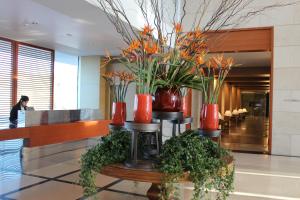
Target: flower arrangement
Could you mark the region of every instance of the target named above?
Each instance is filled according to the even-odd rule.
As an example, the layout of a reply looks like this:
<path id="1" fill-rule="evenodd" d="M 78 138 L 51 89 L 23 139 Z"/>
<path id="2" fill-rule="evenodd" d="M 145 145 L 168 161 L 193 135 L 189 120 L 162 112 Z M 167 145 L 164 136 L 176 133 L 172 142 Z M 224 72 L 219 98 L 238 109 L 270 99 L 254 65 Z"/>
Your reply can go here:
<path id="1" fill-rule="evenodd" d="M 204 95 L 204 103 L 209 104 L 216 104 L 218 101 L 219 93 L 222 87 L 223 83 L 231 68 L 234 64 L 233 58 L 229 57 L 230 58 L 225 58 L 224 55 L 215 55 L 217 56 L 212 56 L 208 61 L 204 61 L 204 57 L 199 57 L 198 59 L 197 66 L 195 71 L 198 75 L 199 76 L 202 83 L 201 86 L 202 91 Z"/>
<path id="2" fill-rule="evenodd" d="M 134 77 L 133 74 L 123 71 L 114 71 L 112 72 L 107 72 L 102 75 L 103 78 L 110 84 L 113 94 L 113 101 L 116 102 L 124 102 L 128 88 L 129 85 L 134 81 Z"/>
<path id="3" fill-rule="evenodd" d="M 127 48 L 122 50 L 122 56 L 113 58 L 125 65 L 134 75 L 134 79 L 137 86 L 137 94 L 150 94 L 154 93 L 156 88 L 155 85 L 155 79 L 161 57 L 158 53 L 159 49 L 158 41 L 154 37 L 152 33 L 153 29 L 149 26 L 145 26 L 139 33 L 139 37 L 131 42 Z M 110 56 L 106 62 L 107 63 L 111 61 Z"/>
<path id="4" fill-rule="evenodd" d="M 175 36 L 175 46 L 171 48 L 167 43 L 170 39 L 171 41 L 173 36 L 167 37 L 161 37 L 157 39 L 153 36 L 153 28 L 146 24 L 139 33 L 139 37 L 131 42 L 127 48 L 122 50 L 122 56 L 113 58 L 107 56 L 106 64 L 112 60 L 117 59 L 132 71 L 135 76 L 135 81 L 137 84 L 137 94 L 154 94 L 158 86 L 159 87 L 166 87 L 175 89 L 186 88 L 201 89 L 200 85 L 201 81 L 197 75 L 193 73 L 195 64 L 198 62 L 199 58 L 204 56 L 207 51 L 207 47 L 204 34 L 198 28 L 191 32 L 186 33 L 182 32 L 182 25 L 179 23 L 175 23 L 173 29 Z"/>

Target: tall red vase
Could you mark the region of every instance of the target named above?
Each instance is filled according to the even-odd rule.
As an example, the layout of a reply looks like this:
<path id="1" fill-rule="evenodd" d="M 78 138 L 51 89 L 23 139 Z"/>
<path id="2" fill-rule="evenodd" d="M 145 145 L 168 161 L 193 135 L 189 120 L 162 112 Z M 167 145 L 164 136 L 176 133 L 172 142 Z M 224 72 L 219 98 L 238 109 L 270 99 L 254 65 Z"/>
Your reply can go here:
<path id="1" fill-rule="evenodd" d="M 138 123 L 151 123 L 152 119 L 152 96 L 149 94 L 137 94 L 135 95 L 134 108 L 134 121 Z"/>
<path id="2" fill-rule="evenodd" d="M 201 129 L 210 130 L 217 130 L 219 126 L 218 106 L 218 104 L 203 104 L 201 111 L 200 119 L 201 125 Z"/>
<path id="3" fill-rule="evenodd" d="M 188 101 L 188 97 L 187 95 L 183 97 L 182 96 L 181 105 L 181 111 L 183 112 L 183 116 L 185 117 L 189 117 L 189 106 Z"/>
<path id="4" fill-rule="evenodd" d="M 159 88 L 156 90 L 155 97 L 153 104 L 153 110 L 157 111 L 170 112 L 177 112 L 181 111 L 181 95 L 179 90 L 174 88 Z"/>
<path id="5" fill-rule="evenodd" d="M 117 125 L 123 126 L 125 121 L 126 121 L 126 103 L 124 102 L 113 102 L 112 107 L 112 124 Z"/>

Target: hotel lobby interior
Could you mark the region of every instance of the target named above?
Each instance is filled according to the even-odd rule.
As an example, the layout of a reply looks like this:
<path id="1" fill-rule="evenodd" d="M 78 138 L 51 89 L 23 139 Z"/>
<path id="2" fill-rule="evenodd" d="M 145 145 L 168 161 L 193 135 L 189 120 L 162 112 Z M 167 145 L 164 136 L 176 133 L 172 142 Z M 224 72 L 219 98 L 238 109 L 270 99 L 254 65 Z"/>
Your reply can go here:
<path id="1" fill-rule="evenodd" d="M 113 200 L 194 200 L 198 199 L 259 200 L 300 200 L 300 58 L 300 2 L 295 0 L 46 0 L 0 0 L 0 200 L 82 200 L 86 199 Z"/>

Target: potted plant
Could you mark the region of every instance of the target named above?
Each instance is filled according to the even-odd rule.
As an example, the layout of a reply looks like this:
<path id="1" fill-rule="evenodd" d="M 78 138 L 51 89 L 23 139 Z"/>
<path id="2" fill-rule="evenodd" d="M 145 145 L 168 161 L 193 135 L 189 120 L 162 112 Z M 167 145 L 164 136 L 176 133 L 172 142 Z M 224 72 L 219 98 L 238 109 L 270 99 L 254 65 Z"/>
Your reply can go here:
<path id="1" fill-rule="evenodd" d="M 173 112 L 177 112 L 181 111 L 182 107 L 182 98 L 183 96 L 180 90 L 183 88 L 187 88 L 200 89 L 199 85 L 201 84 L 197 76 L 193 73 L 194 69 L 194 63 L 197 56 L 201 53 L 207 48 L 205 42 L 205 38 L 203 34 L 196 28 L 193 32 L 197 34 L 186 33 L 182 32 L 182 25 L 179 23 L 175 23 L 173 29 L 174 34 L 175 32 L 175 39 L 174 46 L 170 47 L 171 46 L 166 47 L 166 51 L 162 53 L 163 57 L 163 64 L 159 66 L 157 77 L 158 80 L 156 84 L 158 88 L 155 94 L 154 109 L 158 111 Z M 169 37 L 168 40 L 172 40 Z"/>
<path id="2" fill-rule="evenodd" d="M 162 58 L 160 54 L 158 54 L 159 48 L 158 41 L 154 37 L 152 33 L 153 29 L 147 25 L 139 33 L 137 39 L 131 41 L 128 47 L 122 50 L 122 56 L 117 57 L 113 58 L 124 64 L 133 74 L 135 83 L 137 87 L 136 92 L 134 103 L 134 121 L 138 123 L 150 123 L 152 120 L 152 94 L 154 94 L 156 89 L 155 80 L 160 60 Z M 110 62 L 113 59 L 109 57 L 106 63 Z"/>
<path id="3" fill-rule="evenodd" d="M 182 102 L 181 107 L 181 112 L 183 112 L 183 115 L 186 119 L 186 117 L 190 117 L 191 108 L 190 107 L 189 100 L 188 96 L 189 90 L 188 88 L 182 88 L 181 91 L 181 97 L 182 95 L 181 104 Z"/>
<path id="4" fill-rule="evenodd" d="M 233 58 L 229 58 L 225 59 L 223 55 L 212 56 L 206 63 L 203 58 L 199 61 L 197 66 L 196 71 L 202 81 L 201 85 L 204 96 L 204 102 L 202 106 L 200 117 L 201 129 L 210 130 L 217 130 L 219 125 L 218 106 L 217 102 L 218 102 L 219 93 L 222 87 L 224 81 L 228 73 L 233 65 Z"/>
<path id="5" fill-rule="evenodd" d="M 126 121 L 126 104 L 125 99 L 129 84 L 133 82 L 133 75 L 124 71 L 117 71 L 115 72 L 107 72 L 101 76 L 109 83 L 109 84 L 111 88 L 113 96 L 112 111 L 112 124 L 116 125 L 123 126 L 125 121 Z"/>

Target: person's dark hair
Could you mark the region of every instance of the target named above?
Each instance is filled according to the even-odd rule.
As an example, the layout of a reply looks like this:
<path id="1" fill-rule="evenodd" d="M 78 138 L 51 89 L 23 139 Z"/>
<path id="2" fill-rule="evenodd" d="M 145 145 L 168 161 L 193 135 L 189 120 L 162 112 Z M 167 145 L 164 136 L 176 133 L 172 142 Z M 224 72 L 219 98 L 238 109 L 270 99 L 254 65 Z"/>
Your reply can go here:
<path id="1" fill-rule="evenodd" d="M 29 97 L 24 95 L 22 95 L 19 102 L 24 102 L 29 101 Z"/>

